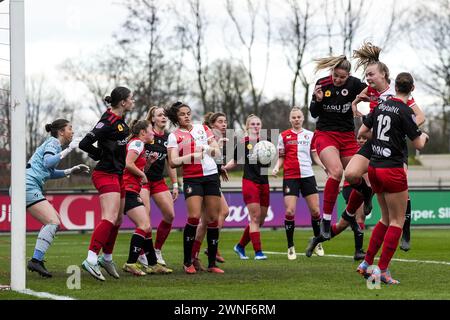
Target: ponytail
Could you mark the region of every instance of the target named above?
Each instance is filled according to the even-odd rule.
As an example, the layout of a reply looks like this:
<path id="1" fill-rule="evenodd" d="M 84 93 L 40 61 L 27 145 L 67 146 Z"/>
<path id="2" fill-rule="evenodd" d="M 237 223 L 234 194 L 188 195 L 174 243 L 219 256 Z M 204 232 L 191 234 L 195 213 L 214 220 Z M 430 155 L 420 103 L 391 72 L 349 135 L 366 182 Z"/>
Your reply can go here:
<path id="1" fill-rule="evenodd" d="M 353 58 L 357 59 L 357 63 L 355 69 L 356 71 L 359 67 L 363 67 L 365 71 L 369 65 L 377 65 L 380 72 L 385 73 L 385 80 L 390 84 L 390 74 L 389 69 L 386 64 L 385 64 L 379 60 L 379 56 L 382 50 L 382 49 L 374 45 L 370 42 L 364 42 L 362 46 L 357 50 L 353 50 Z"/>
<path id="2" fill-rule="evenodd" d="M 142 130 L 147 130 L 148 127 L 151 123 L 149 121 L 145 120 L 132 120 L 130 124 L 129 123 L 130 131 L 130 136 L 128 137 L 128 141 L 129 140 L 138 136 Z"/>
<path id="3" fill-rule="evenodd" d="M 316 73 L 320 70 L 324 69 L 328 69 L 332 70 L 337 69 L 342 69 L 348 72 L 352 71 L 351 70 L 351 65 L 350 61 L 348 61 L 345 55 L 342 55 L 338 56 L 332 56 L 323 58 L 315 59 L 316 64 L 315 73 Z"/>
<path id="4" fill-rule="evenodd" d="M 58 136 L 58 131 L 64 129 L 67 125 L 69 122 L 68 120 L 64 119 L 57 119 L 50 124 L 46 124 L 45 127 L 46 132 L 50 132 L 53 137 L 57 138 Z"/>

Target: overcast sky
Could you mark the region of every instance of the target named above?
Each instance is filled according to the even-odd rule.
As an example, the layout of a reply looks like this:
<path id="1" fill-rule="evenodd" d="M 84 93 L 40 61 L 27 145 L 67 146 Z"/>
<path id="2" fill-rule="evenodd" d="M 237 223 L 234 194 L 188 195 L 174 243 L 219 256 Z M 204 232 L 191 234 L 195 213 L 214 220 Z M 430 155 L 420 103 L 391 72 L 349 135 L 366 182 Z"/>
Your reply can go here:
<path id="1" fill-rule="evenodd" d="M 95 52 L 112 41 L 112 33 L 118 30 L 127 13 L 117 0 L 25 0 L 26 18 L 26 72 L 28 76 L 44 75 L 51 85 L 65 92 L 69 100 L 76 101 L 83 93 L 84 88 L 80 86 L 71 86 L 69 91 L 56 67 L 66 59 Z M 209 61 L 223 54 L 224 50 L 224 40 L 231 41 L 234 30 L 227 19 L 222 0 L 208 0 L 204 2 L 207 7 L 209 26 L 207 37 Z M 283 53 L 277 44 L 271 54 L 269 76 L 264 93 L 270 98 L 280 95 L 289 100 L 291 73 L 287 67 Z M 388 64 L 394 77 L 400 71 L 414 71 L 420 63 L 420 58 L 413 53 L 405 43 L 397 46 L 382 56 L 382 60 Z M 419 105 L 425 105 L 430 103 L 430 99 L 419 86 L 415 93 L 415 97 Z M 271 9 L 272 17 L 276 23 L 282 16 L 282 2 L 278 0 Z M 256 70 L 262 72 L 263 68 L 264 55 L 256 57 Z M 9 54 L 6 46 L 0 46 L 0 58 L 8 58 Z M 388 13 L 389 8 L 383 8 L 389 0 L 376 2 L 376 8 L 384 10 Z M 8 27 L 7 15 L 0 15 L 0 27 Z M 0 12 L 8 12 L 9 1 L 0 2 Z M 2 61 L 0 65 L 1 73 L 9 73 L 7 64 Z M 2 31 L 0 35 L 0 42 L 8 42 L 7 32 Z M 381 30 L 383 20 L 379 20 L 375 29 Z M 262 48 L 264 43 L 256 43 Z M 259 74 L 260 80 L 263 74 Z"/>

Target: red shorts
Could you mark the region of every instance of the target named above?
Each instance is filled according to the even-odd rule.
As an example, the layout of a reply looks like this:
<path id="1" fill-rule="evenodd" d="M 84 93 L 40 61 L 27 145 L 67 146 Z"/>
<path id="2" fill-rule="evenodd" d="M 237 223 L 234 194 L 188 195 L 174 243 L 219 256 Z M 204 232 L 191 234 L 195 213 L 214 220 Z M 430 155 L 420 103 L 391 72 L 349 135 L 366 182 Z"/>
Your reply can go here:
<path id="1" fill-rule="evenodd" d="M 164 179 L 160 179 L 162 180 L 154 181 L 150 181 L 146 184 L 141 187 L 148 190 L 149 190 L 150 194 L 155 194 L 167 191 L 170 191 L 167 185 L 166 184 Z"/>
<path id="2" fill-rule="evenodd" d="M 125 195 L 125 190 L 122 176 L 117 174 L 113 174 L 97 170 L 94 170 L 92 174 L 92 180 L 95 187 L 101 195 L 102 194 L 112 192 L 117 192 L 121 194 L 122 199 Z"/>
<path id="3" fill-rule="evenodd" d="M 244 201 L 245 204 L 247 205 L 251 203 L 257 203 L 265 207 L 269 207 L 270 199 L 270 195 L 269 184 L 257 184 L 252 181 L 247 179 L 243 179 L 242 186 Z"/>
<path id="4" fill-rule="evenodd" d="M 354 131 L 347 132 L 325 131 L 315 130 L 314 135 L 314 140 L 316 149 L 318 154 L 320 155 L 321 151 L 330 146 L 334 146 L 339 152 L 341 157 L 350 157 L 357 153 L 360 147 L 357 143 L 356 137 Z"/>
<path id="5" fill-rule="evenodd" d="M 374 193 L 381 193 L 385 192 L 390 193 L 396 193 L 404 191 L 408 189 L 407 176 L 406 172 L 404 168 L 377 168 L 370 166 L 368 168 L 368 174 L 372 189 L 373 189 Z"/>

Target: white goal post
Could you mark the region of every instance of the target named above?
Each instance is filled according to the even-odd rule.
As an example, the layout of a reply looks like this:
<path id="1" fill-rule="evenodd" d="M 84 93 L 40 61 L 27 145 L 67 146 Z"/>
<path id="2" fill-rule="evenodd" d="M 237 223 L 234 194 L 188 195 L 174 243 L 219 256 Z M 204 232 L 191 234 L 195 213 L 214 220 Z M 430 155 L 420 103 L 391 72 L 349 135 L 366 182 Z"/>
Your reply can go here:
<path id="1" fill-rule="evenodd" d="M 11 115 L 11 229 L 11 289 L 17 291 L 23 291 L 26 287 L 26 206 L 25 200 L 26 196 L 25 189 L 26 153 L 26 107 L 25 84 L 25 35 L 24 12 L 24 0 L 10 0 L 10 83 L 11 93 L 10 97 Z"/>

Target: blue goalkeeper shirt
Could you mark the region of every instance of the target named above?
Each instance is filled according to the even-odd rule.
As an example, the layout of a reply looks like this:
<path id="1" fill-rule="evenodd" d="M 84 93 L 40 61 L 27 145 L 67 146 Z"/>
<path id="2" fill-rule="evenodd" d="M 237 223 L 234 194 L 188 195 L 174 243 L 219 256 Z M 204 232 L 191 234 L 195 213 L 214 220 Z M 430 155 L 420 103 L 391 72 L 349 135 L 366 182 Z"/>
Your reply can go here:
<path id="1" fill-rule="evenodd" d="M 49 179 L 55 178 L 59 178 L 64 176 L 63 170 L 56 170 L 55 168 L 58 164 L 60 159 L 59 154 L 62 150 L 61 144 L 57 138 L 51 136 L 46 139 L 42 145 L 38 147 L 33 155 L 27 164 L 26 177 L 27 183 L 38 183 L 41 188 L 43 188 L 45 181 Z"/>

